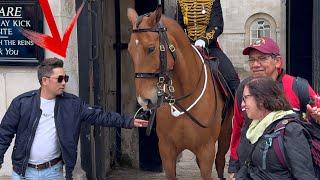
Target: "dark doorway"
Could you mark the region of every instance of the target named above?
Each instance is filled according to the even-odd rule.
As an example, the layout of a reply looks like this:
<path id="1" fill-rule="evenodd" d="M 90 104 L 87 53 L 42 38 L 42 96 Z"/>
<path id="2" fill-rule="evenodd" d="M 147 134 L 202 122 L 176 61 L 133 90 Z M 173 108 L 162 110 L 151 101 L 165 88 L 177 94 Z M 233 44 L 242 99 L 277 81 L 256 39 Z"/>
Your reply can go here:
<path id="1" fill-rule="evenodd" d="M 114 20 L 114 16 L 108 16 L 104 13 L 111 12 L 106 7 L 111 9 L 111 5 L 105 3 L 112 3 L 112 1 L 98 1 L 87 1 L 79 17 L 77 24 L 79 71 L 79 96 L 89 104 L 99 106 L 109 111 L 116 111 L 116 105 L 121 102 L 116 102 L 117 97 L 115 91 L 108 87 L 115 85 L 114 74 L 109 69 L 115 69 L 112 65 L 106 66 L 105 59 L 109 59 L 108 63 L 111 64 L 109 61 L 115 61 L 113 50 L 112 48 L 108 48 L 110 53 L 105 53 L 103 47 L 108 45 L 114 41 L 108 40 L 104 41 L 103 37 L 113 37 L 115 36 L 106 35 L 103 25 L 115 24 L 110 19 Z M 111 167 L 116 163 L 115 155 L 117 151 L 115 144 L 115 128 L 106 128 L 99 126 L 92 126 L 83 122 L 80 136 L 81 146 L 81 165 L 86 174 L 87 179 L 102 180 L 106 178 L 106 174 L 111 170 Z M 76 0 L 76 3 L 77 9 L 84 0 Z M 114 34 L 113 30 L 110 34 Z M 105 82 L 108 82 L 107 87 Z M 109 88 L 110 91 L 105 90 Z"/>
<path id="2" fill-rule="evenodd" d="M 151 132 L 150 136 L 146 136 L 146 128 L 139 128 L 139 161 L 140 169 L 148 171 L 155 171 L 159 172 L 162 171 L 162 164 L 159 151 L 158 144 L 158 139 L 155 128 L 156 124 L 157 123 L 155 123 Z M 136 0 L 135 3 L 135 8 L 137 12 L 139 15 L 154 11 L 156 9 L 158 2 L 157 0 L 148 0 L 147 4 L 145 0 Z"/>
<path id="3" fill-rule="evenodd" d="M 158 0 L 148 0 L 148 2 L 147 4 L 145 0 L 135 0 L 135 8 L 137 12 L 139 15 L 154 11 L 156 9 L 158 2 Z"/>
<path id="4" fill-rule="evenodd" d="M 319 0 L 313 0 L 313 39 L 312 37 L 313 41 L 313 83 L 314 89 L 318 92 L 320 92 L 320 4 Z"/>
<path id="5" fill-rule="evenodd" d="M 311 85 L 313 81 L 312 76 L 312 52 L 313 54 L 312 47 L 312 37 L 313 5 L 313 1 L 305 1 L 302 3 L 299 1 L 286 1 L 287 15 L 287 72 L 294 76 L 299 76 L 304 78 L 308 80 Z"/>
<path id="6" fill-rule="evenodd" d="M 121 19 L 120 12 L 125 12 L 127 7 L 132 7 L 133 2 L 138 13 L 142 14 L 153 11 L 157 8 L 158 0 L 148 0 L 148 3 L 142 0 L 130 1 L 131 0 L 121 1 L 116 0 L 112 1 L 98 1 L 88 1 L 85 6 L 78 20 L 78 51 L 79 55 L 80 97 L 84 99 L 87 103 L 99 105 L 110 111 L 116 111 L 122 114 L 122 108 L 135 110 L 135 102 L 133 99 L 133 108 L 127 102 L 131 95 L 121 93 L 121 89 L 125 89 L 128 85 L 126 74 L 122 74 L 122 69 L 130 69 L 128 64 L 126 51 L 127 47 L 126 41 L 128 33 L 126 29 L 120 26 L 126 27 L 126 23 Z M 112 128 L 104 128 L 83 124 L 81 132 L 81 160 L 82 167 L 86 172 L 87 179 L 105 179 L 106 175 L 116 163 L 120 163 L 122 154 L 121 141 L 121 130 Z M 145 135 L 145 129 L 139 129 L 140 167 L 143 170 L 156 171 L 162 171 L 162 166 L 158 148 L 158 138 L 154 127 L 150 136 Z M 76 0 L 77 9 L 83 1 L 81 0 Z M 123 105 L 125 101 L 127 105 Z"/>

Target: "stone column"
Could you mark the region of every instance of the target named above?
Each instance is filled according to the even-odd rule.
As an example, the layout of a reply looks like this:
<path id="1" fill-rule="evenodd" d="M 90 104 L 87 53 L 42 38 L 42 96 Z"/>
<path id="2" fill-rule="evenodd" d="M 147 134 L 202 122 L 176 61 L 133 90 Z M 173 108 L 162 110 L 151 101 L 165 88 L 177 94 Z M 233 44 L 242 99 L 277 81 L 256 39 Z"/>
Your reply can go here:
<path id="1" fill-rule="evenodd" d="M 75 168 L 73 172 L 73 176 L 74 180 L 86 180 L 86 174 L 84 170 L 82 169 L 81 164 L 81 160 L 80 145 L 80 140 L 78 145 L 77 158 L 78 156 Z"/>
<path id="2" fill-rule="evenodd" d="M 176 19 L 177 11 L 177 0 L 165 0 L 164 3 L 164 11 L 165 15 L 171 18 Z"/>
<path id="3" fill-rule="evenodd" d="M 287 39 L 286 32 L 286 26 L 287 28 L 286 23 L 286 0 L 281 0 L 281 27 L 280 32 L 281 36 L 280 41 L 281 52 L 280 52 L 282 56 L 284 61 L 283 66 L 284 64 L 284 68 L 286 68 L 286 37 Z"/>

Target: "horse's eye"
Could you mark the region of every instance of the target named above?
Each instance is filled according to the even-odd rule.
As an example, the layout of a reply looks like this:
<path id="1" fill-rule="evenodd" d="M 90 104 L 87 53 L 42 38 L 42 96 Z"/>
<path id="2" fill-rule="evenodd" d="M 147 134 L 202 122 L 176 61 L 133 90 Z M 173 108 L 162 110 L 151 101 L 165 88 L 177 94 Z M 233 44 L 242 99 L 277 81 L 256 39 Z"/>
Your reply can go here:
<path id="1" fill-rule="evenodd" d="M 147 53 L 150 54 L 153 52 L 154 52 L 155 48 L 156 47 L 150 47 L 147 49 Z"/>

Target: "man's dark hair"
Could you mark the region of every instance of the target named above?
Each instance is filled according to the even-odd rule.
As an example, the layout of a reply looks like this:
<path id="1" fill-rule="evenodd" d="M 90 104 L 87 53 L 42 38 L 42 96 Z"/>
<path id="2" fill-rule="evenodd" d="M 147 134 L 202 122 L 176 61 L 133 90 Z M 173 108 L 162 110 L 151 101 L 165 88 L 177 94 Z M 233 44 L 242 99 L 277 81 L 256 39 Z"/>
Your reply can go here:
<path id="1" fill-rule="evenodd" d="M 55 57 L 53 58 L 47 58 L 42 61 L 38 67 L 38 79 L 40 84 L 42 84 L 42 78 L 45 77 L 50 77 L 52 75 L 53 71 L 53 69 L 58 68 L 63 68 L 63 60 L 59 59 Z"/>
<path id="2" fill-rule="evenodd" d="M 270 77 L 259 77 L 253 79 L 246 84 L 248 88 L 250 93 L 255 99 L 259 108 L 261 108 L 261 106 L 266 109 L 270 111 L 288 110 L 292 109 L 290 105 L 286 99 L 282 88 L 279 82 L 278 82 L 274 80 Z"/>

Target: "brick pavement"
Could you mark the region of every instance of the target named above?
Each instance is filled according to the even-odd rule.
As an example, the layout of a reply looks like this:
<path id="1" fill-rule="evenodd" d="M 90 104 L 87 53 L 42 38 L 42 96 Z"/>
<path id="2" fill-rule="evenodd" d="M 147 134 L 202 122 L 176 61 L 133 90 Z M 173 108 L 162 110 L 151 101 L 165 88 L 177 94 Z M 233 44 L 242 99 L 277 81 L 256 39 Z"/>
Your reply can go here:
<path id="1" fill-rule="evenodd" d="M 146 171 L 142 171 L 134 169 L 124 168 L 116 168 L 118 169 L 112 171 L 108 176 L 107 179 L 110 180 L 166 180 L 164 172 L 160 173 L 150 172 Z M 194 180 L 201 179 L 200 172 L 200 171 L 196 163 L 194 154 L 188 150 L 184 150 L 186 151 L 183 151 L 182 156 L 180 160 L 177 164 L 177 178 L 183 180 Z M 217 175 L 215 170 L 213 167 L 212 176 L 215 179 L 217 179 Z M 227 172 L 225 167 L 225 177 L 228 177 Z"/>

